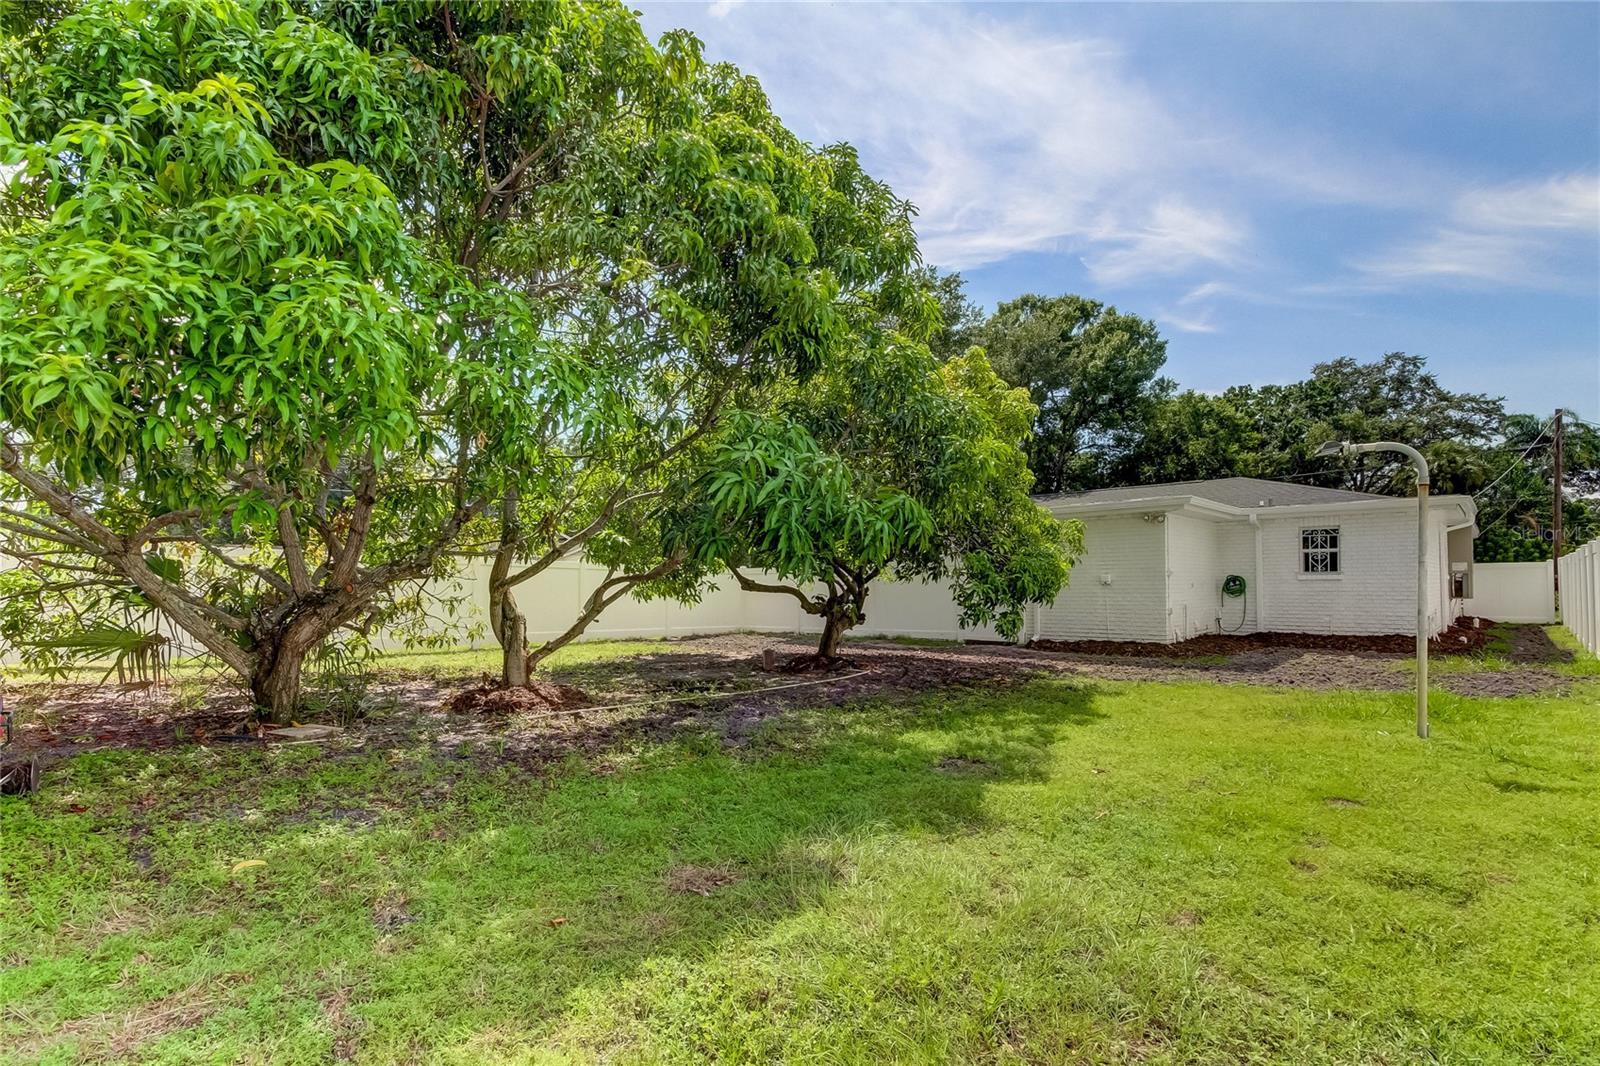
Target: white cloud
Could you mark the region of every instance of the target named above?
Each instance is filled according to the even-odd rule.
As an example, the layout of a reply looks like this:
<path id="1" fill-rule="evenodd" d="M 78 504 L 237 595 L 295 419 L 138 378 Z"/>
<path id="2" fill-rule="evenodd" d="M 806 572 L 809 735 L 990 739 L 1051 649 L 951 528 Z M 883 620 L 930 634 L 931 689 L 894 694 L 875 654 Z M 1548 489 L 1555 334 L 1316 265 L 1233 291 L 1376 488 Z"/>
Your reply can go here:
<path id="1" fill-rule="evenodd" d="M 1526 238 L 1516 234 L 1475 232 L 1444 228 L 1424 238 L 1399 244 L 1381 253 L 1355 261 L 1357 268 L 1367 275 L 1392 281 L 1402 281 L 1433 277 L 1520 284 L 1533 278 L 1537 269 L 1530 257 L 1535 245 Z"/>
<path id="2" fill-rule="evenodd" d="M 959 5 L 787 4 L 746 6 L 738 19 L 719 22 L 708 54 L 730 56 L 758 75 L 790 125 L 818 140 L 848 140 L 861 148 L 870 168 L 918 206 L 920 243 L 928 261 L 947 268 L 966 269 L 1032 250 L 1081 255 L 1105 284 L 1129 283 L 1151 274 L 1173 274 L 1200 264 L 1233 264 L 1243 259 L 1251 227 L 1227 197 L 1208 194 L 1219 183 L 1194 181 L 1195 169 L 1236 166 L 1234 149 L 1213 130 L 1185 121 L 1135 75 L 1123 50 L 1106 40 L 1038 31 L 1009 11 L 1005 20 Z"/>
<path id="3" fill-rule="evenodd" d="M 1554 177 L 1543 180 L 1472 190 L 1459 197 L 1454 216 L 1464 225 L 1482 229 L 1505 230 L 1530 229 L 1568 230 L 1592 235 L 1600 232 L 1600 175 L 1573 174 Z"/>
<path id="4" fill-rule="evenodd" d="M 1248 226 L 1220 211 L 1198 208 L 1174 197 L 1156 203 L 1144 225 L 1125 233 L 1107 233 L 1096 235 L 1101 243 L 1111 246 L 1105 251 L 1093 254 L 1084 261 L 1094 279 L 1103 284 L 1113 285 L 1145 277 L 1185 272 L 1198 265 L 1238 265 L 1248 242 Z"/>
<path id="5" fill-rule="evenodd" d="M 1449 211 L 1449 219 L 1423 235 L 1398 242 L 1380 253 L 1356 260 L 1353 265 L 1372 283 L 1380 287 L 1429 280 L 1483 283 L 1554 289 L 1571 287 L 1569 266 L 1591 271 L 1600 248 L 1600 176 L 1567 175 L 1470 190 L 1458 196 Z"/>
<path id="6" fill-rule="evenodd" d="M 1209 310 L 1197 315 L 1192 315 L 1166 308 L 1155 316 L 1161 323 L 1181 332 L 1207 334 L 1220 332 L 1220 328 L 1213 320 Z"/>
<path id="7" fill-rule="evenodd" d="M 707 11 L 712 17 L 720 19 L 724 18 L 736 8 L 743 4 L 746 0 L 716 0 L 708 5 Z"/>
<path id="8" fill-rule="evenodd" d="M 1025 4 L 991 9 L 954 4 L 820 3 L 755 4 L 716 0 L 702 25 L 710 57 L 731 59 L 758 76 L 789 126 L 814 141 L 846 140 L 858 146 L 869 169 L 917 205 L 920 244 L 927 261 L 951 269 L 970 269 L 1028 252 L 1071 256 L 1083 262 L 1096 284 L 1114 289 L 1160 278 L 1190 291 L 1207 275 L 1234 287 L 1192 296 L 1187 319 L 1200 322 L 1194 303 L 1210 297 L 1297 305 L 1300 295 L 1426 284 L 1436 278 L 1546 285 L 1559 271 L 1542 262 L 1530 231 L 1569 240 L 1593 221 L 1597 194 L 1594 176 L 1563 176 L 1469 189 L 1455 168 L 1401 148 L 1341 140 L 1312 121 L 1273 128 L 1246 111 L 1231 113 L 1156 80 L 1147 62 L 1113 41 L 1053 25 Z M 1354 206 L 1380 227 L 1414 226 L 1409 239 L 1379 237 L 1377 249 L 1347 254 L 1334 249 L 1344 240 L 1372 242 L 1320 213 Z M 1286 259 L 1319 254 L 1329 243 L 1320 271 L 1339 255 L 1355 276 L 1293 278 Z M 1315 245 L 1273 230 L 1268 214 L 1295 210 L 1315 235 Z M 650 17 L 679 22 L 678 8 L 663 5 Z"/>
<path id="9" fill-rule="evenodd" d="M 1220 281 L 1210 281 L 1195 287 L 1184 294 L 1177 302 L 1181 305 L 1185 305 L 1213 298 L 1242 295 L 1236 287 Z"/>

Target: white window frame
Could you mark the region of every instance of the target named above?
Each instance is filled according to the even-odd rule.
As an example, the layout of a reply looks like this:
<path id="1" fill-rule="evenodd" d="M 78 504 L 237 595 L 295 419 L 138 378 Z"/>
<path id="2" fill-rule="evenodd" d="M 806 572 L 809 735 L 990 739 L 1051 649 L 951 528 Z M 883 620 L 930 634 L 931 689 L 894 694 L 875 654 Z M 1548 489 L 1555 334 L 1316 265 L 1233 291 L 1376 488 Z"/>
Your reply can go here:
<path id="1" fill-rule="evenodd" d="M 1303 526 L 1299 533 L 1299 562 L 1298 573 L 1300 577 L 1313 579 L 1336 578 L 1343 574 L 1344 551 L 1340 526 Z M 1321 555 L 1325 564 L 1331 556 L 1331 569 L 1313 569 L 1313 559 Z M 1314 537 L 1322 537 L 1321 545 L 1311 542 Z"/>

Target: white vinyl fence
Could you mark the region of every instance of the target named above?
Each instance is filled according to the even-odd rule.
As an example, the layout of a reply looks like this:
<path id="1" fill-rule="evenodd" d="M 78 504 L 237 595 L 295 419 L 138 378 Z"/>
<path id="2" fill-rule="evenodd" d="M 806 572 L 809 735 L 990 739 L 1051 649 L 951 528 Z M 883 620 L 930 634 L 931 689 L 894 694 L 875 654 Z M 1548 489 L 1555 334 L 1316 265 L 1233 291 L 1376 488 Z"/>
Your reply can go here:
<path id="1" fill-rule="evenodd" d="M 792 597 L 778 594 L 745 592 L 730 576 L 721 576 L 696 604 L 685 605 L 672 600 L 639 601 L 627 596 L 606 609 L 579 639 L 585 640 L 702 635 L 742 631 L 794 633 L 821 631 L 821 620 L 805 613 Z M 999 639 L 992 627 L 962 628 L 947 584 L 899 583 L 881 579 L 872 584 L 866 602 L 866 621 L 850 634 L 854 636 L 901 636 L 937 639 Z M 532 641 L 548 639 L 564 632 L 581 612 L 583 603 L 605 576 L 605 569 L 577 560 L 563 560 L 518 587 L 514 593 L 518 608 L 527 620 L 527 636 Z M 487 626 L 487 592 L 490 563 L 485 557 L 469 559 L 456 577 L 427 590 L 438 600 L 457 600 L 453 617 L 441 616 L 430 628 L 438 635 L 457 633 L 461 645 L 484 646 L 494 643 Z M 392 646 L 401 642 L 392 639 L 381 642 Z M 757 579 L 774 580 L 767 575 L 756 574 Z"/>
<path id="2" fill-rule="evenodd" d="M 1556 609 L 1551 561 L 1530 562 L 1475 563 L 1472 572 L 1472 596 L 1463 602 L 1463 614 L 1492 621 L 1515 623 L 1553 624 L 1556 620 Z"/>
<path id="3" fill-rule="evenodd" d="M 607 608 L 579 639 L 658 638 L 738 632 L 821 633 L 821 620 L 804 612 L 794 598 L 788 595 L 744 592 L 730 576 L 720 576 L 696 604 L 685 605 L 672 600 L 639 601 L 626 596 Z M 894 636 L 958 640 L 999 640 L 993 627 L 962 628 L 948 585 L 941 583 L 900 583 L 880 579 L 871 585 L 866 603 L 866 619 L 850 636 Z M 427 583 L 422 593 L 428 616 L 420 631 L 407 634 L 415 644 L 419 639 L 459 647 L 487 647 L 495 643 L 486 622 L 489 558 L 469 557 L 453 578 Z M 518 587 L 514 593 L 518 608 L 526 618 L 529 641 L 545 640 L 563 633 L 580 614 L 587 598 L 606 576 L 604 569 L 578 560 L 563 560 Z M 163 616 L 155 625 L 177 645 L 186 648 L 193 643 Z M 374 643 L 391 650 L 408 644 L 400 634 L 376 634 Z M 0 647 L 0 663 L 16 659 L 13 651 Z M 0 554 L 0 570 L 9 568 L 13 560 Z M 754 578 L 771 581 L 776 579 L 758 572 Z"/>
<path id="4" fill-rule="evenodd" d="M 1559 561 L 1561 622 L 1592 652 L 1600 655 L 1600 540 L 1594 540 L 1563 556 Z"/>

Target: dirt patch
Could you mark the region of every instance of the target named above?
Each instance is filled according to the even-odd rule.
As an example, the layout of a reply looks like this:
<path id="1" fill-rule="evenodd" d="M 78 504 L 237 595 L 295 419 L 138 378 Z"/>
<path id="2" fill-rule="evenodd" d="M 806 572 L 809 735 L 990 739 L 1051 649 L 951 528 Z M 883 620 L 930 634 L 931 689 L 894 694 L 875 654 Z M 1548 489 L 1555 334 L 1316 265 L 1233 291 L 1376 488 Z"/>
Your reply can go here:
<path id="1" fill-rule="evenodd" d="M 574 686 L 538 679 L 534 679 L 525 687 L 507 689 L 494 686 L 482 686 L 465 690 L 452 697 L 446 704 L 446 709 L 452 713 L 461 714 L 506 715 L 572 710 L 591 705 L 593 701 L 583 690 Z"/>
<path id="2" fill-rule="evenodd" d="M 1432 685 L 1462 695 L 1479 697 L 1504 698 L 1559 693 L 1571 687 L 1571 679 L 1563 675 L 1540 669 L 1516 669 L 1510 670 L 1454 674 L 1431 678 Z"/>
<path id="3" fill-rule="evenodd" d="M 953 688 L 996 693 L 1043 675 L 1097 681 L 1170 681 L 1399 692 L 1412 687 L 1408 653 L 1269 646 L 1222 655 L 1204 643 L 1184 658 L 1185 646 L 1126 645 L 1132 654 L 1110 655 L 990 644 L 921 646 L 866 640 L 847 645 L 854 667 L 841 672 L 787 676 L 768 665 L 815 651 L 811 638 L 802 636 L 730 634 L 662 642 L 640 655 L 587 662 L 553 670 L 529 690 L 460 689 L 465 678 L 394 674 L 374 679 L 375 710 L 355 726 L 317 746 L 328 756 L 396 749 L 427 749 L 447 759 L 518 764 L 533 770 L 576 753 L 602 756 L 622 745 L 671 738 L 687 731 L 710 731 L 731 749 L 753 743 L 767 725 L 801 708 L 829 707 Z M 87 685 L 32 685 L 7 691 L 20 714 L 12 759 L 34 757 L 47 775 L 50 765 L 80 753 L 107 748 L 154 750 L 179 746 L 270 746 L 248 723 L 249 697 L 222 680 L 201 695 L 155 690 L 135 694 Z M 1555 692 L 1573 684 L 1567 675 L 1532 664 L 1504 669 L 1438 673 L 1434 685 L 1466 695 L 1499 697 Z M 1495 638 L 1532 649 L 1548 639 L 1538 627 L 1496 626 Z M 941 772 L 976 772 L 976 767 L 951 767 Z"/>
<path id="4" fill-rule="evenodd" d="M 359 1052 L 359 1037 L 363 1028 L 359 1018 L 350 1011 L 351 989 L 343 986 L 325 992 L 319 996 L 319 1002 L 323 1010 L 327 1025 L 332 1035 L 331 1055 L 334 1061 L 349 1061 L 355 1059 Z"/>
<path id="5" fill-rule="evenodd" d="M 1193 910 L 1185 909 L 1177 912 L 1169 918 L 1169 924 L 1178 927 L 1191 927 L 1201 924 L 1202 920 L 1199 914 Z"/>
<path id="6" fill-rule="evenodd" d="M 992 774 L 995 768 L 985 760 L 955 756 L 941 758 L 934 766 L 941 773 L 957 776 L 979 776 Z"/>
<path id="7" fill-rule="evenodd" d="M 678 894 L 691 894 L 708 897 L 718 890 L 741 881 L 740 875 L 725 867 L 713 866 L 681 865 L 669 870 L 665 881 L 668 891 Z"/>
<path id="8" fill-rule="evenodd" d="M 1575 660 L 1574 652 L 1555 643 L 1543 627 L 1535 625 L 1496 625 L 1489 629 L 1487 652 L 1500 654 L 1516 663 L 1535 664 L 1554 664 L 1569 663 Z"/>
<path id="9" fill-rule="evenodd" d="M 1340 797 L 1329 797 L 1324 801 L 1328 806 L 1338 808 L 1363 808 L 1365 805 L 1362 801 Z"/>
<path id="10" fill-rule="evenodd" d="M 373 925 L 381 932 L 393 932 L 414 921 L 415 917 L 409 909 L 409 900 L 404 895 L 397 893 L 386 893 L 375 902 L 373 908 Z"/>
<path id="11" fill-rule="evenodd" d="M 250 709 L 249 695 L 230 686 L 218 686 L 199 707 L 179 703 L 171 687 L 161 686 L 139 691 L 125 691 L 114 686 L 62 683 L 49 683 L 19 687 L 13 706 L 19 711 L 16 744 L 6 753 L 14 759 L 25 755 L 37 759 L 41 768 L 82 751 L 110 748 L 162 749 L 213 739 L 244 736 Z"/>
<path id="12" fill-rule="evenodd" d="M 173 994 L 141 1004 L 124 1013 L 92 1015 L 67 1021 L 43 1040 L 13 1048 L 23 1056 L 30 1057 L 71 1044 L 75 1046 L 75 1061 L 121 1060 L 130 1057 L 144 1045 L 168 1033 L 198 1025 L 214 1012 L 220 999 L 218 994 L 250 980 L 239 975 L 229 975 L 205 986 L 196 985 Z"/>
<path id="13" fill-rule="evenodd" d="M 1232 656 L 1254 651 L 1289 649 L 1360 653 L 1409 654 L 1415 651 L 1415 636 L 1404 634 L 1360 636 L 1265 632 L 1245 635 L 1210 634 L 1171 644 L 1094 640 L 1059 641 L 1055 640 L 1033 640 L 1028 646 L 1042 650 L 1095 655 L 1148 657 L 1180 659 Z M 1440 655 L 1481 653 L 1500 630 L 1476 619 L 1463 617 L 1429 643 L 1431 652 Z M 1549 643 L 1548 637 L 1540 629 L 1537 634 Z"/>
<path id="14" fill-rule="evenodd" d="M 828 656 L 813 652 L 792 657 L 777 667 L 778 672 L 786 674 L 838 673 L 861 668 L 856 660 L 840 656 Z"/>

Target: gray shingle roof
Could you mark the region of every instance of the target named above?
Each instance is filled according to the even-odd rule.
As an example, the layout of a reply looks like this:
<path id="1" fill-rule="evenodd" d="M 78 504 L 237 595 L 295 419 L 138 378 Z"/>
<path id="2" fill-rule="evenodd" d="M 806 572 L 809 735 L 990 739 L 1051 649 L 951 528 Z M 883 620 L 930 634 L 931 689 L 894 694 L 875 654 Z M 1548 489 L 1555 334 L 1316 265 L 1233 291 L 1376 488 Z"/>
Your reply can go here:
<path id="1" fill-rule="evenodd" d="M 1245 477 L 1215 479 L 1102 489 L 1035 496 L 1035 500 L 1041 504 L 1060 503 L 1109 503 L 1184 496 L 1190 496 L 1240 508 L 1346 503 L 1392 499 L 1378 494 Z"/>

